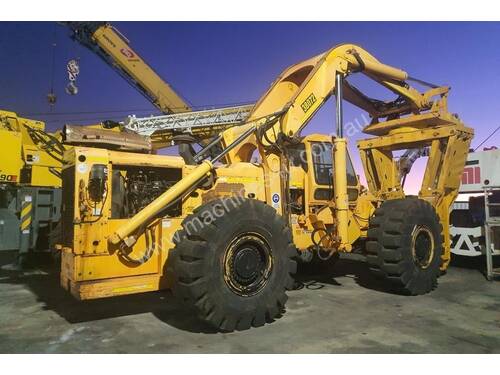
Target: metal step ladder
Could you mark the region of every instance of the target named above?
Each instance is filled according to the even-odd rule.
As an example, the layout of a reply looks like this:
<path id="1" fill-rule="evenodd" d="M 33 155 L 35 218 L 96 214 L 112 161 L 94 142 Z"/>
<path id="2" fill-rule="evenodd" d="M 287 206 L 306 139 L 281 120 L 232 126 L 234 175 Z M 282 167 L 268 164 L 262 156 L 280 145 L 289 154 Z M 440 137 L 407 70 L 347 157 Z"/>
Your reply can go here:
<path id="1" fill-rule="evenodd" d="M 494 248 L 495 244 L 493 238 L 493 228 L 500 227 L 500 203 L 496 203 L 490 202 L 490 196 L 493 191 L 500 190 L 500 186 L 483 186 L 484 193 L 485 205 L 485 242 L 486 248 L 485 250 L 487 271 L 486 276 L 490 281 L 500 276 L 500 268 L 494 268 L 493 263 L 493 257 L 495 250 Z M 493 214 L 491 210 L 498 207 Z"/>

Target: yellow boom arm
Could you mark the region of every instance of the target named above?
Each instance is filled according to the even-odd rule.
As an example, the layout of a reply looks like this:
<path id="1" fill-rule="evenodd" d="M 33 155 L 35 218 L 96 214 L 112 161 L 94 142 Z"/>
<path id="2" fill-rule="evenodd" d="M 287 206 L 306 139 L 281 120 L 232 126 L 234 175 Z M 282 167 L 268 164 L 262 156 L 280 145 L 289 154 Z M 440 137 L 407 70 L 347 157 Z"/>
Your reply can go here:
<path id="1" fill-rule="evenodd" d="M 130 46 L 129 41 L 112 26 L 108 23 L 98 22 L 67 22 L 67 24 L 72 31 L 72 38 L 91 50 L 104 60 L 108 65 L 116 71 L 159 109 L 162 113 L 176 113 L 189 111 L 190 107 L 173 89 L 170 85 L 163 80 Z"/>

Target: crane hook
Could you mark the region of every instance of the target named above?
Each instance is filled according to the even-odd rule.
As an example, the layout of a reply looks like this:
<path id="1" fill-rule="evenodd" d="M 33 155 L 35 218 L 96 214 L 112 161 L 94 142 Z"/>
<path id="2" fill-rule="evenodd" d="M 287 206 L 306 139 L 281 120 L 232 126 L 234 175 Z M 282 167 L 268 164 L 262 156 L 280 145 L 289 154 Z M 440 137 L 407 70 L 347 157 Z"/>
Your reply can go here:
<path id="1" fill-rule="evenodd" d="M 67 64 L 67 69 L 69 82 L 67 86 L 66 87 L 66 93 L 70 95 L 76 95 L 78 92 L 78 88 L 75 83 L 76 83 L 76 79 L 79 74 L 80 70 L 78 60 L 76 59 L 71 59 Z"/>

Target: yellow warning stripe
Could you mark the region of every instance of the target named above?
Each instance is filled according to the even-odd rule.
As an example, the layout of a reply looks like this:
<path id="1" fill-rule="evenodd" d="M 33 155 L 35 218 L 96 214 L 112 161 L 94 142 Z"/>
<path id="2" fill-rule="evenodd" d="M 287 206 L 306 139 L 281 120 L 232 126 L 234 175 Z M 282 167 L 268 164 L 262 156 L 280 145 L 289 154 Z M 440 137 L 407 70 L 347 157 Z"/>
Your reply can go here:
<path id="1" fill-rule="evenodd" d="M 26 206 L 22 208 L 21 214 L 21 218 L 22 218 L 31 213 L 32 205 L 32 203 L 31 202 L 26 205 Z"/>
<path id="2" fill-rule="evenodd" d="M 30 226 L 32 218 L 31 217 L 32 204 L 33 203 L 29 202 L 22 208 L 21 213 L 21 230 L 25 230 L 26 229 Z"/>
<path id="3" fill-rule="evenodd" d="M 31 223 L 31 216 L 26 217 L 22 222 L 21 225 L 21 230 L 24 230 L 28 228 Z"/>

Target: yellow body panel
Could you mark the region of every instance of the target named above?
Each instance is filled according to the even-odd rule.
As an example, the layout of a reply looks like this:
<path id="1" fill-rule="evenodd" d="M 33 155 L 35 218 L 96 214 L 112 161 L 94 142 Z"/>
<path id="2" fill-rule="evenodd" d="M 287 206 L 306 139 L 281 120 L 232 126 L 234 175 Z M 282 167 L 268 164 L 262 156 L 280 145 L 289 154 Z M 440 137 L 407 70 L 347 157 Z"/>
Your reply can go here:
<path id="1" fill-rule="evenodd" d="M 21 155 L 22 151 L 22 139 L 21 134 L 17 132 L 0 129 L 0 158 L 1 162 L 0 171 L 0 183 L 6 182 L 9 183 L 18 183 L 20 180 L 23 163 Z"/>
<path id="2" fill-rule="evenodd" d="M 49 187 L 61 187 L 61 180 L 59 176 L 61 168 L 62 155 L 47 147 L 44 141 L 50 142 L 53 139 L 60 139 L 60 134 L 50 134 L 45 132 L 45 124 L 40 121 L 32 120 L 20 117 L 14 112 L 0 110 L 0 182 L 21 183 L 28 184 L 32 186 Z M 2 179 L 3 174 L 11 178 L 6 177 Z"/>
<path id="3" fill-rule="evenodd" d="M 168 279 L 162 275 L 154 274 L 150 274 L 135 276 L 131 276 L 116 278 L 107 278 L 98 280 L 84 281 L 75 281 L 73 275 L 75 271 L 79 269 L 79 265 L 80 261 L 74 258 L 76 257 L 66 251 L 62 253 L 61 276 L 60 282 L 62 287 L 70 292 L 76 298 L 82 300 L 132 294 L 159 290 L 169 287 Z"/>
<path id="4" fill-rule="evenodd" d="M 42 149 L 33 145 L 23 145 L 23 159 L 26 165 L 31 168 L 31 186 L 48 186 L 61 187 L 61 180 L 58 174 L 61 169 L 61 161 L 50 155 Z"/>

